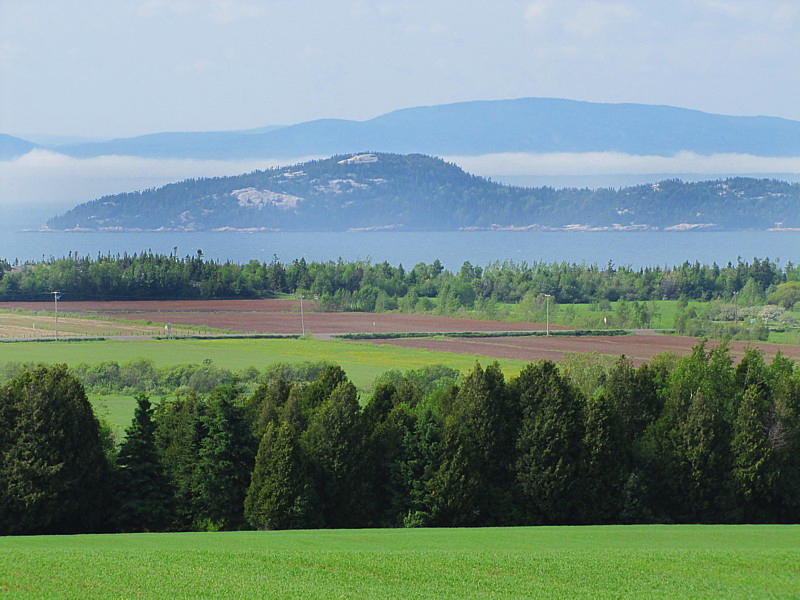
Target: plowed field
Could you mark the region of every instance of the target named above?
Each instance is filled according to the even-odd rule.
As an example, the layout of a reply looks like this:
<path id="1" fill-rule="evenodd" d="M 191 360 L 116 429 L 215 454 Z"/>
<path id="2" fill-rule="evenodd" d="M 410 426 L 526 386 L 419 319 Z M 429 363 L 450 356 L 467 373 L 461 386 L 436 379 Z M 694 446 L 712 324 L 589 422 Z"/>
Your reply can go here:
<path id="1" fill-rule="evenodd" d="M 474 354 L 490 357 L 531 361 L 542 359 L 559 360 L 567 353 L 588 352 L 616 355 L 624 354 L 638 366 L 658 354 L 670 352 L 680 355 L 688 354 L 698 342 L 696 338 L 661 335 L 631 335 L 627 336 L 567 337 L 526 337 L 427 339 L 416 338 L 410 339 L 370 340 L 373 344 L 387 344 L 455 353 Z M 794 359 L 800 359 L 800 346 L 751 343 L 762 349 L 768 358 L 774 356 L 778 350 Z M 738 361 L 743 355 L 748 342 L 730 342 L 732 356 Z M 714 346 L 716 342 L 709 342 L 709 347 Z"/>

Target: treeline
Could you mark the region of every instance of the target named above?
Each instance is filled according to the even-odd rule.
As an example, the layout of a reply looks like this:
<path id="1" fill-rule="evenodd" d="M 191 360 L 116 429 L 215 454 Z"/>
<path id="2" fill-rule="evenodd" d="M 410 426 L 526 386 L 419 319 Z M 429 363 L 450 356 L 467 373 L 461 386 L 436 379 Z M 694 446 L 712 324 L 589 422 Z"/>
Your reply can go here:
<path id="1" fill-rule="evenodd" d="M 0 260 L 0 301 L 28 301 L 48 299 L 53 290 L 61 290 L 69 300 L 259 298 L 288 293 L 306 293 L 317 297 L 325 308 L 365 311 L 400 310 L 411 312 L 437 309 L 445 314 L 460 309 L 481 308 L 491 310 L 492 303 L 514 303 L 548 294 L 558 303 L 642 301 L 683 298 L 697 300 L 730 299 L 749 284 L 753 294 L 773 293 L 780 284 L 800 281 L 800 267 L 789 262 L 782 268 L 774 260 L 754 258 L 751 263 L 740 261 L 722 266 L 686 262 L 675 267 L 634 268 L 592 264 L 495 262 L 482 268 L 465 262 L 457 273 L 445 269 L 438 260 L 430 264 L 419 263 L 411 269 L 367 260 L 314 262 L 297 259 L 289 263 L 251 261 L 245 264 L 205 260 L 200 251 L 184 258 L 151 253 L 57 258 L 19 265 Z M 780 297 L 782 304 L 800 296 L 800 290 L 793 288 L 788 298 Z"/>
<path id="2" fill-rule="evenodd" d="M 161 396 L 193 392 L 205 395 L 221 385 L 235 385 L 245 390 L 255 387 L 259 381 L 280 376 L 291 381 L 309 381 L 317 378 L 331 363 L 324 361 L 309 361 L 297 364 L 275 363 L 260 370 L 253 366 L 235 370 L 215 365 L 211 359 L 205 359 L 202 364 L 188 363 L 157 367 L 150 358 L 136 358 L 121 363 L 117 361 L 102 361 L 98 363 L 79 363 L 71 368 L 71 372 L 81 383 L 87 392 L 100 395 L 115 394 L 131 395 L 145 393 L 151 396 Z M 12 361 L 0 364 L 0 384 L 4 383 L 26 370 L 34 370 L 38 364 Z"/>
<path id="3" fill-rule="evenodd" d="M 292 381 L 278 372 L 246 395 L 234 384 L 221 385 L 205 395 L 190 392 L 152 406 L 146 394 L 138 395 L 134 419 L 117 449 L 93 413 L 79 380 L 62 365 L 23 371 L 0 388 L 0 531 L 5 534 L 94 531 L 131 531 L 369 527 L 466 526 L 614 523 L 800 522 L 800 373 L 792 361 L 778 354 L 769 365 L 757 350 L 750 350 L 736 367 L 725 344 L 710 350 L 702 343 L 686 358 L 662 357 L 636 369 L 624 357 L 609 365 L 578 361 L 560 368 L 548 361 L 532 363 L 508 381 L 496 363 L 458 378 L 453 371 L 433 367 L 404 374 L 391 372 L 378 379 L 371 395 L 362 399 L 341 368 L 329 365 L 312 381 Z"/>

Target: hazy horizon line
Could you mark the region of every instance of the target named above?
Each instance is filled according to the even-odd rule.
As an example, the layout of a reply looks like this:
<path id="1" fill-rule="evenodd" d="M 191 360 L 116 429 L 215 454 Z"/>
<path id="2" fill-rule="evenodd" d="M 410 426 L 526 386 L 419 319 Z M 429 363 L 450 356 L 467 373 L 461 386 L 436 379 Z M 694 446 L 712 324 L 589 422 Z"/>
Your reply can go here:
<path id="1" fill-rule="evenodd" d="M 659 102 L 611 101 L 601 101 L 559 96 L 517 96 L 498 98 L 474 98 L 449 102 L 416 104 L 399 106 L 388 111 L 378 112 L 367 118 L 357 119 L 331 115 L 304 119 L 282 124 L 260 122 L 246 127 L 226 128 L 203 127 L 184 129 L 174 128 L 146 130 L 125 134 L 104 133 L 100 134 L 73 133 L 54 133 L 50 132 L 26 133 L 7 131 L 2 133 L 37 143 L 33 138 L 45 139 L 50 138 L 59 138 L 81 140 L 76 142 L 46 143 L 38 144 L 43 146 L 51 146 L 68 145 L 74 143 L 99 143 L 116 140 L 142 137 L 161 134 L 208 133 L 247 133 L 251 131 L 269 127 L 281 128 L 295 126 L 316 121 L 335 120 L 363 123 L 385 115 L 400 111 L 421 108 L 427 108 L 476 103 L 485 103 L 534 99 L 539 100 L 561 100 L 569 102 L 603 105 L 629 105 L 659 107 L 667 107 L 698 112 L 709 115 L 749 118 L 773 118 L 800 123 L 800 119 L 777 114 L 720 112 L 686 105 Z"/>

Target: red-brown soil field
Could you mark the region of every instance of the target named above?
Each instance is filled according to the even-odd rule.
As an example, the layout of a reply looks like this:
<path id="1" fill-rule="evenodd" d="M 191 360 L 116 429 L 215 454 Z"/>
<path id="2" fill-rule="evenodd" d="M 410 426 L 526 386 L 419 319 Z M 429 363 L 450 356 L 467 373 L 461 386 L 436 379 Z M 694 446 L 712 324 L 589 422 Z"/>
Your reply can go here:
<path id="1" fill-rule="evenodd" d="M 456 353 L 475 354 L 493 358 L 503 358 L 530 361 L 542 359 L 559 360 L 567 353 L 595 353 L 617 355 L 625 354 L 636 365 L 642 364 L 658 354 L 669 352 L 681 355 L 689 354 L 698 342 L 696 338 L 661 335 L 631 335 L 627 336 L 547 337 L 525 337 L 426 339 L 415 338 L 409 339 L 369 340 L 376 344 L 388 344 Z M 800 359 L 800 346 L 752 343 L 763 350 L 766 357 L 773 357 L 778 350 L 795 359 Z M 730 342 L 731 353 L 735 361 L 741 360 L 748 342 Z M 713 347 L 717 342 L 709 342 L 709 347 Z"/>
<path id="2" fill-rule="evenodd" d="M 241 332 L 290 334 L 301 332 L 299 299 L 265 299 L 261 300 L 118 301 L 100 302 L 59 302 L 60 311 L 103 318 L 124 319 L 181 325 L 199 325 Z M 688 354 L 697 343 L 695 338 L 655 335 L 632 335 L 627 336 L 569 337 L 526 337 L 370 340 L 372 343 L 424 348 L 449 352 L 481 355 L 490 358 L 504 358 L 526 360 L 548 359 L 559 360 L 564 354 L 574 352 L 592 352 L 615 355 L 624 354 L 638 365 L 661 353 Z M 433 332 L 483 331 L 488 332 L 545 330 L 542 323 L 488 321 L 415 314 L 335 312 L 317 312 L 313 301 L 305 301 L 305 330 L 323 336 L 342 333 Z M 0 303 L 0 309 L 17 309 L 29 311 L 52 311 L 53 302 L 17 303 Z M 779 350 L 796 359 L 800 359 L 800 347 L 774 344 L 755 344 L 763 349 L 766 356 L 771 357 Z M 740 359 L 748 343 L 734 341 L 730 346 L 735 359 Z M 567 329 L 552 324 L 551 329 Z"/>
<path id="3" fill-rule="evenodd" d="M 177 325 L 199 325 L 242 332 L 274 333 L 285 334 L 301 332 L 300 301 L 291 299 L 268 299 L 264 300 L 158 301 L 59 302 L 59 310 L 65 313 L 83 314 L 104 318 L 127 319 Z M 325 334 L 389 332 L 519 331 L 545 330 L 543 323 L 487 321 L 414 314 L 339 312 L 316 312 L 313 302 L 305 302 L 305 329 L 315 334 Z M 30 311 L 48 311 L 53 309 L 53 302 L 8 303 L 0 303 L 0 309 L 16 309 Z M 552 324 L 551 329 L 566 329 Z"/>

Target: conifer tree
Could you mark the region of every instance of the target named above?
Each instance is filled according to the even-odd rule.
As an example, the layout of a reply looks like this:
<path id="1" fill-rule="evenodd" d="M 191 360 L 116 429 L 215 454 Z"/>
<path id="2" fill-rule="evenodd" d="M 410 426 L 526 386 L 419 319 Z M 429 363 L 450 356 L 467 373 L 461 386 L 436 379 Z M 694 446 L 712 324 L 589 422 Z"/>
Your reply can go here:
<path id="1" fill-rule="evenodd" d="M 80 533 L 94 531 L 104 526 L 103 520 L 108 468 L 100 436 L 99 425 L 81 383 L 62 364 L 22 371 L 0 389 L 0 534 Z"/>
<path id="2" fill-rule="evenodd" d="M 171 486 L 160 461 L 155 441 L 156 427 L 152 419 L 153 409 L 147 395 L 140 393 L 135 398 L 137 404 L 131 426 L 127 428 L 126 435 L 116 459 L 115 486 L 115 499 L 117 503 L 115 514 L 115 524 L 119 530 L 128 532 L 137 531 L 161 531 L 168 527 L 173 517 L 174 499 Z"/>
<path id="3" fill-rule="evenodd" d="M 776 470 L 774 451 L 769 442 L 767 435 L 770 402 L 771 398 L 756 385 L 751 385 L 746 391 L 742 399 L 734 426 L 734 432 L 732 441 L 733 463 L 733 477 L 739 499 L 739 506 L 743 513 L 745 522 L 762 521 L 774 500 L 772 495 Z"/>
<path id="4" fill-rule="evenodd" d="M 315 523 L 311 496 L 312 492 L 300 448 L 298 434 L 288 421 L 278 425 L 269 421 L 260 443 L 250 484 L 245 501 L 245 517 L 251 526 L 261 529 L 288 529 L 313 527 Z"/>
<path id="5" fill-rule="evenodd" d="M 381 383 L 377 385 L 362 414 L 366 445 L 364 462 L 368 487 L 368 492 L 364 500 L 364 509 L 371 526 L 400 526 L 409 512 L 409 492 L 403 470 L 403 465 L 407 459 L 404 443 L 406 437 L 413 429 L 417 418 L 408 402 L 413 402 L 419 393 L 419 386 L 404 377 L 399 383 Z"/>
<path id="6" fill-rule="evenodd" d="M 198 511 L 197 502 L 194 495 L 195 473 L 197 466 L 200 445 L 206 434 L 205 427 L 206 403 L 194 391 L 184 394 L 179 394 L 176 398 L 160 404 L 155 409 L 154 416 L 157 426 L 155 436 L 155 441 L 158 454 L 174 493 L 176 526 L 188 529 L 196 519 Z"/>
<path id="7" fill-rule="evenodd" d="M 579 523 L 582 493 L 581 485 L 583 474 L 583 448 L 584 428 L 581 402 L 578 391 L 560 376 L 555 365 L 550 360 L 526 366 L 514 384 L 522 410 L 522 420 L 517 440 L 516 476 L 525 500 L 528 520 L 549 523 Z"/>
<path id="8" fill-rule="evenodd" d="M 585 430 L 583 443 L 585 452 L 585 484 L 581 502 L 584 508 L 582 511 L 584 522 L 601 523 L 609 523 L 618 522 L 623 508 L 625 479 L 628 472 L 628 467 L 621 423 L 608 398 L 602 393 L 595 397 L 588 399 L 584 410 L 585 420 Z"/>
<path id="9" fill-rule="evenodd" d="M 516 418 L 499 364 L 495 363 L 484 369 L 479 364 L 469 373 L 460 386 L 444 422 L 442 463 L 436 478 L 438 500 L 434 508 L 435 523 L 448 526 L 497 525 L 511 522 L 514 495 L 513 472 L 510 466 L 513 454 Z"/>
<path id="10" fill-rule="evenodd" d="M 737 379 L 741 385 L 747 385 L 734 422 L 731 448 L 734 462 L 733 475 L 739 507 L 745 522 L 760 522 L 794 520 L 800 507 L 800 461 L 797 455 L 800 444 L 800 433 L 797 429 L 797 411 L 800 406 L 800 383 L 794 374 L 792 363 L 778 353 L 771 366 L 767 368 L 759 351 L 749 350 L 737 369 Z"/>
<path id="11" fill-rule="evenodd" d="M 255 446 L 250 428 L 244 418 L 244 410 L 234 403 L 240 391 L 230 385 L 216 387 L 209 400 L 208 412 L 204 419 L 205 436 L 200 444 L 195 475 L 194 493 L 197 504 L 197 516 L 202 522 L 198 525 L 230 530 L 245 526 L 244 512 L 244 501 L 248 490 L 255 457 Z"/>
<path id="12" fill-rule="evenodd" d="M 363 525 L 363 515 L 360 508 L 363 495 L 366 489 L 364 478 L 364 435 L 356 388 L 347 380 L 337 385 L 328 398 L 313 413 L 301 440 L 304 453 L 308 456 L 316 494 L 319 500 L 324 527 L 350 527 Z"/>
<path id="13" fill-rule="evenodd" d="M 730 441 L 732 414 L 737 394 L 729 350 L 724 344 L 707 353 L 704 342 L 695 347 L 691 356 L 682 358 L 670 375 L 664 408 L 656 423 L 649 430 L 644 445 L 650 480 L 655 496 L 660 502 L 659 510 L 682 522 L 697 521 L 713 522 L 729 518 L 732 504 Z"/>
<path id="14" fill-rule="evenodd" d="M 404 436 L 402 447 L 404 459 L 400 466 L 401 474 L 407 495 L 403 525 L 407 527 L 419 527 L 433 524 L 433 512 L 437 504 L 436 476 L 441 460 L 441 441 L 443 425 L 441 421 L 428 406 L 421 406 L 416 411 L 415 420 L 410 431 Z"/>

